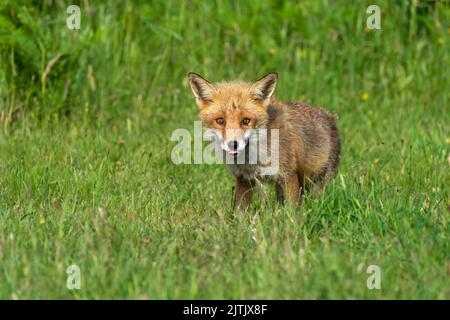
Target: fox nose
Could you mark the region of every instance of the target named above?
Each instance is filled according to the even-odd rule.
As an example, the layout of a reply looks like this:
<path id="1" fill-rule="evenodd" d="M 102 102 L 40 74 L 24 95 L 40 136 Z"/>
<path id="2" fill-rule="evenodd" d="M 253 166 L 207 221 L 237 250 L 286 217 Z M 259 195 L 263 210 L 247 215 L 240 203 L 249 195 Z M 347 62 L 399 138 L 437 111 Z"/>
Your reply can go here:
<path id="1" fill-rule="evenodd" d="M 228 143 L 227 144 L 229 149 L 232 150 L 237 150 L 238 148 L 238 141 L 234 140 L 232 141 L 228 141 Z"/>

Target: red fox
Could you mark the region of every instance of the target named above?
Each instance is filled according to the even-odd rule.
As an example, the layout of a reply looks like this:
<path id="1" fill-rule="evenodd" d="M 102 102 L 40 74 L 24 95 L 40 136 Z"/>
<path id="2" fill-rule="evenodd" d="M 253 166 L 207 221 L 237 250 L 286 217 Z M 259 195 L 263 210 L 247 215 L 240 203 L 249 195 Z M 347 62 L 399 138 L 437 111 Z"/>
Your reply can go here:
<path id="1" fill-rule="evenodd" d="M 301 205 L 302 199 L 302 193 L 305 187 L 314 186 L 322 191 L 325 182 L 336 174 L 340 156 L 340 141 L 338 131 L 334 117 L 322 109 L 299 102 L 280 102 L 275 99 L 274 93 L 278 77 L 278 73 L 270 73 L 253 83 L 241 82 L 232 82 L 210 83 L 198 74 L 190 72 L 188 78 L 197 104 L 200 109 L 200 116 L 203 126 L 213 131 L 222 150 L 229 156 L 237 157 L 245 153 L 252 135 L 257 129 L 267 129 L 270 135 L 271 130 L 278 129 L 279 145 L 278 155 L 279 167 L 278 173 L 272 176 L 261 176 L 262 164 L 236 163 L 229 164 L 230 171 L 236 176 L 235 194 L 233 207 L 245 211 L 251 204 L 254 186 L 257 181 L 269 181 L 275 184 L 277 199 L 281 204 L 285 203 Z"/>

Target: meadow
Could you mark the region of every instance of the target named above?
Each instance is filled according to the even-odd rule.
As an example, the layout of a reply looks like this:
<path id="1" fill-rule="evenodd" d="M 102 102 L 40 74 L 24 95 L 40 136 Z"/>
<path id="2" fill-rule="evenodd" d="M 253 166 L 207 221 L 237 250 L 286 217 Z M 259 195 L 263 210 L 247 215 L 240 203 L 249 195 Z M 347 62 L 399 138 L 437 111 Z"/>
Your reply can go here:
<path id="1" fill-rule="evenodd" d="M 446 1 L 376 1 L 381 9 L 381 31 L 366 28 L 368 1 L 181 1 L 51 1 L 3 0 L 0 7 L 0 299 L 442 299 L 450 299 L 449 218 L 450 114 L 449 95 L 450 4 Z M 232 188 L 234 180 L 223 165 L 174 165 L 171 160 L 171 134 L 177 127 L 192 130 L 198 111 L 186 78 L 189 71 L 194 71 L 213 81 L 232 79 L 255 80 L 273 70 L 280 74 L 275 96 L 281 100 L 300 100 L 323 107 L 337 116 L 343 146 L 339 173 L 319 197 L 306 196 L 300 209 L 282 208 L 276 204 L 274 193 L 268 186 L 260 185 L 252 209 L 245 213 L 232 212 Z M 79 3 L 81 10 L 80 30 L 68 29 L 66 6 Z M 67 268 L 73 264 L 80 268 L 81 284 L 80 290 L 67 289 Z M 368 266 L 377 264 L 381 272 L 381 290 L 367 288 Z"/>

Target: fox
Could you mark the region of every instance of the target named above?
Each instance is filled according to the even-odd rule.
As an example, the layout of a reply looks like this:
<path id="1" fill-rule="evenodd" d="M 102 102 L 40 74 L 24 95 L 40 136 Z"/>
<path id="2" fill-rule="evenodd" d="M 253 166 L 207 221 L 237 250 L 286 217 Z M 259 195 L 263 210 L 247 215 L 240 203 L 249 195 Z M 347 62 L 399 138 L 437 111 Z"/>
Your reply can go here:
<path id="1" fill-rule="evenodd" d="M 234 81 L 212 83 L 197 73 L 189 72 L 188 79 L 199 110 L 199 116 L 203 126 L 214 133 L 214 139 L 225 155 L 235 158 L 244 156 L 244 161 L 227 163 L 228 167 L 236 180 L 234 191 L 233 209 L 245 211 L 252 205 L 253 192 L 258 182 L 268 182 L 274 184 L 277 201 L 282 205 L 288 204 L 301 207 L 304 191 L 314 187 L 319 192 L 323 191 L 326 183 L 336 175 L 340 159 L 341 144 L 335 117 L 320 107 L 314 107 L 302 102 L 282 102 L 277 100 L 274 95 L 279 73 L 271 72 L 254 82 Z M 265 129 L 269 136 L 275 128 L 278 133 L 278 149 L 277 153 L 278 169 L 276 174 L 263 176 L 261 172 L 266 164 L 248 162 L 248 151 L 252 137 L 259 137 L 254 133 L 261 129 Z"/>

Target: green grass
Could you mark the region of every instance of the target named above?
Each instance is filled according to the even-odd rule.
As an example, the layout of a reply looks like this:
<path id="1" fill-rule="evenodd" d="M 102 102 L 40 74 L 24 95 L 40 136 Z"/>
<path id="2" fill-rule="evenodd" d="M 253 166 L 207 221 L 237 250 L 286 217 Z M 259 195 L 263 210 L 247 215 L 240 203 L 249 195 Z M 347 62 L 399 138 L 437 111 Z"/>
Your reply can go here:
<path id="1" fill-rule="evenodd" d="M 181 1 L 131 2 L 91 2 L 91 8 L 82 7 L 81 31 L 67 30 L 65 5 L 19 1 L 3 1 L 0 7 L 0 229 L 0 298 L 139 298 L 162 299 L 167 298 L 378 299 L 450 299 L 449 226 L 449 95 L 450 11 L 448 3 L 377 1 L 382 9 L 381 31 L 365 31 L 366 9 L 372 1 L 309 1 L 295 2 L 269 1 Z M 324 107 L 338 116 L 343 148 L 339 174 L 320 197 L 307 197 L 299 211 L 278 208 L 272 191 L 267 185 L 260 188 L 253 208 L 247 213 L 233 213 L 231 209 L 233 179 L 222 165 L 173 165 L 169 154 L 176 143 L 169 140 L 175 128 L 192 129 L 198 113 L 186 77 L 188 71 L 197 71 L 213 81 L 238 78 L 253 80 L 274 69 L 280 74 L 276 95 L 279 99 L 304 101 Z M 70 291 L 66 287 L 66 268 L 73 263 L 81 268 L 81 290 Z M 381 290 L 366 289 L 367 267 L 372 264 L 381 266 Z M 50 60 L 62 53 L 46 77 L 42 77 Z"/>

